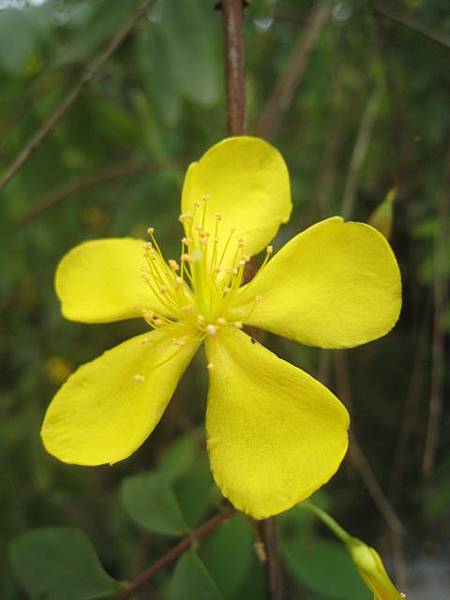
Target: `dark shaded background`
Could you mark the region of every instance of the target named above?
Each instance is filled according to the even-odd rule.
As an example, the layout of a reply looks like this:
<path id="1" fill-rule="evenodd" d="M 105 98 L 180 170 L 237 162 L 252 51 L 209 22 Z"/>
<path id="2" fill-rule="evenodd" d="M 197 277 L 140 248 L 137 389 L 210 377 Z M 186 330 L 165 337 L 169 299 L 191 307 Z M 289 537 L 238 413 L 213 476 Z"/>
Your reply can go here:
<path id="1" fill-rule="evenodd" d="M 444 401 L 448 372 L 444 347 L 450 326 L 446 289 L 450 260 L 448 229 L 450 9 L 444 0 L 346 1 L 319 4 L 300 0 L 256 0 L 246 11 L 248 131 L 269 137 L 285 156 L 291 175 L 295 209 L 290 223 L 280 231 L 277 245 L 320 218 L 345 212 L 347 217 L 366 221 L 393 185 L 397 191 L 391 243 L 400 262 L 404 288 L 404 307 L 396 330 L 377 342 L 348 352 L 315 351 L 272 336 L 265 341 L 275 352 L 321 378 L 342 398 L 352 402 L 353 430 L 358 442 L 320 498 L 347 529 L 378 548 L 411 600 L 450 597 L 449 549 L 450 483 L 449 407 Z M 227 134 L 220 12 L 214 11 L 212 0 L 165 0 L 156 5 L 5 190 L 0 193 L 0 598 L 24 598 L 7 559 L 9 541 L 29 528 L 63 524 L 82 528 L 91 537 L 106 569 L 118 579 L 127 579 L 173 544 L 173 538 L 144 533 L 130 521 L 118 499 L 118 488 L 124 477 L 155 466 L 180 436 L 194 436 L 201 443 L 207 383 L 201 360 L 193 365 L 153 437 L 133 457 L 111 468 L 90 469 L 61 465 L 45 453 L 39 439 L 40 423 L 49 400 L 72 369 L 146 327 L 142 321 L 91 327 L 63 321 L 53 289 L 54 268 L 65 252 L 83 240 L 107 236 L 144 236 L 148 225 L 156 226 L 159 242 L 174 255 L 181 232 L 177 220 L 180 189 L 186 165 Z M 0 161 L 2 172 L 136 6 L 137 1 L 4 1 L 0 1 Z M 233 578 L 234 564 L 205 544 L 199 550 L 226 598 L 263 598 L 263 567 L 253 549 L 253 527 L 243 543 L 231 535 L 227 557 L 245 546 L 246 571 Z M 296 543 L 317 531 L 293 510 L 279 520 L 287 598 L 340 598 L 304 576 L 296 561 Z M 177 493 L 191 525 L 197 525 L 218 506 L 203 450 L 177 480 Z M 168 574 L 163 574 L 155 587 L 161 590 L 141 597 L 165 597 Z M 390 506 L 405 527 L 405 535 L 398 533 Z M 430 405 L 437 411 L 429 428 Z"/>

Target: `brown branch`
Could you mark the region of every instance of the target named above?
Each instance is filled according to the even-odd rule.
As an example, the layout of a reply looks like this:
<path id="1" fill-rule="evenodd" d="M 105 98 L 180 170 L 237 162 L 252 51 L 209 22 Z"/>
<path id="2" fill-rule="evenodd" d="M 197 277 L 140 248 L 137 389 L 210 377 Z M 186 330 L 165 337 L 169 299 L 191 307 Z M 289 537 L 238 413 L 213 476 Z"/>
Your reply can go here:
<path id="1" fill-rule="evenodd" d="M 445 333 L 443 319 L 448 301 L 444 271 L 444 266 L 446 262 L 446 254 L 445 245 L 449 235 L 448 218 L 450 188 L 447 183 L 450 179 L 450 144 L 446 157 L 445 174 L 445 184 L 440 197 L 437 212 L 437 227 L 434 240 L 433 292 L 434 313 L 431 354 L 432 352 L 431 384 L 428 421 L 422 467 L 424 477 L 429 478 L 433 470 L 438 443 L 444 392 L 445 368 Z"/>
<path id="2" fill-rule="evenodd" d="M 223 9 L 223 24 L 227 93 L 227 119 L 229 136 L 245 134 L 245 69 L 243 19 L 243 10 L 246 3 L 242 0 L 223 0 L 216 7 Z M 280 600 L 282 593 L 282 583 L 280 562 L 276 538 L 276 522 L 274 517 L 260 521 L 258 526 L 264 548 L 266 565 L 268 596 L 269 600 Z M 246 268 L 245 279 L 248 281 L 253 277 L 257 269 L 253 258 Z M 257 331 L 250 334 L 259 337 Z"/>
<path id="3" fill-rule="evenodd" d="M 128 585 L 125 590 L 119 593 L 116 600 L 125 600 L 129 598 L 139 589 L 156 575 L 160 571 L 170 564 L 191 547 L 192 544 L 204 537 L 213 531 L 236 511 L 232 506 L 227 506 L 223 511 L 215 515 L 192 532 L 171 549 L 154 563 L 134 578 Z"/>
<path id="4" fill-rule="evenodd" d="M 331 14 L 331 3 L 326 0 L 317 5 L 312 11 L 305 26 L 300 35 L 293 49 L 287 64 L 276 85 L 273 93 L 265 105 L 255 126 L 255 130 L 258 135 L 267 139 L 273 138 L 280 126 L 284 115 L 290 107 L 303 76 L 311 50 L 314 46 L 323 27 Z"/>
<path id="5" fill-rule="evenodd" d="M 0 192 L 19 170 L 27 161 L 33 153 L 74 103 L 84 89 L 100 72 L 116 49 L 121 45 L 131 32 L 138 21 L 144 16 L 155 0 L 143 0 L 117 33 L 112 38 L 95 60 L 90 64 L 76 85 L 68 94 L 38 131 L 33 135 L 29 141 L 5 171 L 0 181 Z"/>
<path id="6" fill-rule="evenodd" d="M 260 521 L 259 526 L 259 531 L 262 543 L 264 547 L 264 557 L 266 565 L 267 576 L 268 596 L 269 600 L 281 600 L 283 588 L 282 578 L 282 574 L 279 557 L 277 537 L 276 522 L 275 516 Z"/>
<path id="7" fill-rule="evenodd" d="M 121 177 L 141 172 L 149 171 L 156 166 L 149 162 L 144 162 L 140 163 L 127 161 L 122 161 L 97 170 L 89 175 L 69 180 L 68 182 L 53 190 L 35 203 L 21 215 L 18 218 L 18 223 L 23 225 L 28 223 L 38 216 L 47 209 L 53 206 L 72 194 Z"/>
<path id="8" fill-rule="evenodd" d="M 350 441 L 348 455 L 350 462 L 357 472 L 379 512 L 383 517 L 391 533 L 392 545 L 394 553 L 395 569 L 399 584 L 404 588 L 404 570 L 403 547 L 402 542 L 405 529 L 383 490 L 364 452 L 358 442 L 354 433 L 350 432 Z M 335 351 L 336 382 L 337 394 L 350 413 L 352 401 L 350 382 L 348 372 L 347 354 L 345 350 Z"/>
<path id="9" fill-rule="evenodd" d="M 223 0 L 220 5 L 223 12 L 223 25 L 227 95 L 227 114 L 228 134 L 232 136 L 241 135 L 245 133 L 245 51 L 244 46 L 243 23 L 244 19 L 243 14 L 243 0 Z"/>
<path id="10" fill-rule="evenodd" d="M 389 488 L 389 495 L 391 500 L 395 501 L 402 489 L 406 469 L 413 454 L 413 447 L 417 443 L 414 437 L 414 432 L 417 431 L 422 421 L 420 414 L 420 402 L 424 388 L 426 351 L 428 346 L 428 335 L 430 316 L 430 303 L 428 300 L 422 316 L 420 327 L 414 342 L 415 353 L 412 363 L 411 375 L 408 385 L 408 391 L 404 400 L 399 418 L 399 429 L 396 436 L 397 442 L 392 461 Z"/>
<path id="11" fill-rule="evenodd" d="M 381 83 L 375 83 L 375 87 L 369 97 L 362 116 L 351 157 L 345 187 L 341 211 L 342 216 L 347 219 L 352 215 L 356 199 L 362 167 L 366 156 L 377 114 L 379 110 L 383 90 Z"/>
<path id="12" fill-rule="evenodd" d="M 396 8 L 393 9 L 391 3 L 376 2 L 374 6 L 376 11 L 385 17 L 400 24 L 432 41 L 437 43 L 447 48 L 450 48 L 450 37 L 443 31 L 435 31 L 419 22 L 403 10 Z"/>

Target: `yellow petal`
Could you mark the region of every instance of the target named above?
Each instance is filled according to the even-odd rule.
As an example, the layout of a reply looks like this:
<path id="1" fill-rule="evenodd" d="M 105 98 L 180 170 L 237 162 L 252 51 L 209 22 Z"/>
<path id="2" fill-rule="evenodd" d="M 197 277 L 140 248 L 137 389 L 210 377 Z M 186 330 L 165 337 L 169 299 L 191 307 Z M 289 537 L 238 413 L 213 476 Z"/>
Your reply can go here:
<path id="1" fill-rule="evenodd" d="M 347 444 L 348 413 L 345 408 L 329 390 L 306 373 L 277 357 L 240 330 L 228 327 L 207 341 L 210 381 L 206 420 L 208 452 L 215 481 L 223 493 L 238 509 L 259 519 L 284 511 L 313 493 L 336 472 L 346 452 Z"/>
<path id="2" fill-rule="evenodd" d="M 340 217 L 333 217 L 314 225 L 295 237 L 279 251 L 255 279 L 242 289 L 236 300 L 236 304 L 243 304 L 234 316 L 247 323 L 296 340 L 304 344 L 329 348 L 353 347 L 383 336 L 393 327 L 398 318 L 401 306 L 401 282 L 399 269 L 394 255 L 388 243 L 378 231 L 366 224 L 353 222 L 344 223 Z M 260 296 L 258 304 L 254 302 L 255 296 Z M 249 316 L 244 315 L 251 309 Z"/>
<path id="3" fill-rule="evenodd" d="M 112 464 L 129 456 L 143 443 L 159 421 L 181 376 L 199 344 L 191 335 L 179 338 L 184 344 L 179 346 L 173 338 L 173 332 L 157 331 L 135 337 L 106 352 L 98 358 L 82 366 L 70 377 L 53 399 L 47 411 L 41 433 L 46 450 L 63 462 L 87 465 Z"/>
<path id="4" fill-rule="evenodd" d="M 276 149 L 262 139 L 244 136 L 226 139 L 215 145 L 206 152 L 199 161 L 191 164 L 186 174 L 182 196 L 182 213 L 194 213 L 194 203 L 199 202 L 201 206 L 196 213 L 201 214 L 203 207 L 203 198 L 207 196 L 205 230 L 214 235 L 216 220 L 216 214 L 221 213 L 222 219 L 219 224 L 218 247 L 218 255 L 220 256 L 232 228 L 236 230 L 227 252 L 227 257 L 231 258 L 235 252 L 238 238 L 245 239 L 245 253 L 249 255 L 255 254 L 268 244 L 278 230 L 280 224 L 288 220 L 291 210 L 290 184 L 287 168 L 281 155 Z"/>
<path id="5" fill-rule="evenodd" d="M 151 310 L 167 314 L 167 310 L 163 308 L 148 285 L 142 280 L 141 269 L 144 264 L 143 251 L 143 241 L 129 238 L 112 238 L 85 242 L 75 247 L 64 256 L 58 266 L 55 278 L 56 291 L 61 303 L 62 312 L 65 318 L 86 323 L 95 323 L 108 322 L 142 316 L 142 309 Z"/>

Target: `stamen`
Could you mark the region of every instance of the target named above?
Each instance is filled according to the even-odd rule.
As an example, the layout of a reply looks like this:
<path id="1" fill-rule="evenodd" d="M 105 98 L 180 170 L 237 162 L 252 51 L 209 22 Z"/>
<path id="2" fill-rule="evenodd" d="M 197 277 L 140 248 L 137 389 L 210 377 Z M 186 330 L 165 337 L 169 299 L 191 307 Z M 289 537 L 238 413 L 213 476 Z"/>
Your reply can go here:
<path id="1" fill-rule="evenodd" d="M 214 369 L 215 368 L 213 363 L 208 363 L 207 365 L 207 369 L 210 371 Z"/>

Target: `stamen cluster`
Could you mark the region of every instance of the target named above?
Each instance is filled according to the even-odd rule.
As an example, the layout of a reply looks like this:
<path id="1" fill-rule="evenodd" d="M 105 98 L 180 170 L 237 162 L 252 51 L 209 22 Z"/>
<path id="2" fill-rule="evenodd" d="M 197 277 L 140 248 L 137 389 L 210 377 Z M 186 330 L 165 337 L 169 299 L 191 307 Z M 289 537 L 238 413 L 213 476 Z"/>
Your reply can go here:
<path id="1" fill-rule="evenodd" d="M 222 217 L 219 212 L 215 215 L 213 232 L 206 229 L 207 206 L 209 198 L 205 196 L 201 202 L 194 203 L 193 212 L 181 214 L 178 220 L 183 224 L 186 236 L 181 239 L 180 260 L 171 259 L 166 261 L 156 240 L 153 226 L 147 230 L 150 240 L 144 243 L 144 255 L 145 263 L 142 269 L 142 277 L 158 300 L 162 307 L 160 312 L 144 310 L 143 315 L 148 324 L 153 328 L 183 324 L 196 328 L 202 340 L 206 335 L 215 335 L 218 329 L 226 325 L 242 328 L 242 322 L 230 317 L 233 300 L 244 279 L 245 268 L 250 259 L 245 250 L 245 239 L 237 237 L 235 227 L 225 233 L 226 239 L 224 245 L 220 244 Z M 272 246 L 267 246 L 265 259 L 254 280 L 267 263 L 273 251 Z M 248 316 L 254 306 L 262 299 L 255 295 L 254 302 L 242 317 Z"/>

